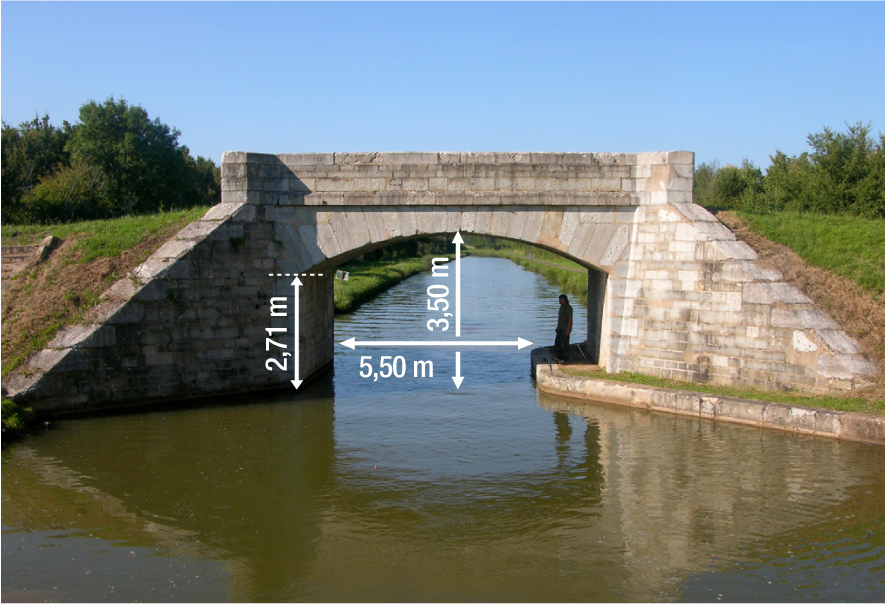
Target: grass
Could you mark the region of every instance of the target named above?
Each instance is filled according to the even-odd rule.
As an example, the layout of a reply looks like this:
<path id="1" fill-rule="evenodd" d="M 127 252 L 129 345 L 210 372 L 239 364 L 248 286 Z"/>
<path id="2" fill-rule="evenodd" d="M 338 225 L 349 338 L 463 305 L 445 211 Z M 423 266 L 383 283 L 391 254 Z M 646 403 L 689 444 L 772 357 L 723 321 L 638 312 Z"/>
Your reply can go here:
<path id="1" fill-rule="evenodd" d="M 8 284 L 15 298 L 11 309 L 3 316 L 4 350 L 2 361 L 2 377 L 7 375 L 48 344 L 62 327 L 78 322 L 88 310 L 99 302 L 99 294 L 120 277 L 115 271 L 104 275 L 98 281 L 83 279 L 86 274 L 96 271 L 90 263 L 101 258 L 117 258 L 156 236 L 198 219 L 207 211 L 208 207 L 197 207 L 189 210 L 123 218 L 55 225 L 4 225 L 0 231 L 3 245 L 25 245 L 37 242 L 50 235 L 71 241 L 71 248 L 55 254 L 45 263 L 39 264 L 28 273 L 17 276 L 14 283 Z M 42 301 L 54 300 L 37 326 L 31 324 L 26 331 L 16 330 L 14 323 L 34 295 L 39 294 Z M 139 263 L 153 251 L 148 245 L 140 254 L 131 258 L 130 263 Z M 70 268 L 75 261 L 79 267 L 72 279 Z"/>
<path id="2" fill-rule="evenodd" d="M 885 293 L 885 219 L 875 220 L 851 216 L 807 214 L 788 212 L 757 213 L 737 212 L 748 228 L 790 248 L 809 263 L 849 278 L 881 300 Z"/>
<path id="3" fill-rule="evenodd" d="M 840 411 L 872 413 L 885 416 L 885 401 L 881 400 L 873 402 L 863 398 L 832 395 L 819 395 L 804 393 L 769 391 L 755 389 L 692 383 L 655 377 L 637 373 L 625 372 L 610 374 L 601 369 L 595 370 L 580 369 L 576 367 L 563 366 L 560 370 L 569 375 L 644 385 L 654 387 L 695 392 L 720 396 L 760 400 L 795 405 L 825 408 Z"/>
<path id="4" fill-rule="evenodd" d="M 336 313 L 348 313 L 356 309 L 359 305 L 410 276 L 414 274 L 430 268 L 430 256 L 426 257 L 394 260 L 366 262 L 353 262 L 337 267 L 341 270 L 349 272 L 349 279 L 345 281 L 336 279 L 334 283 L 334 301 Z"/>
<path id="5" fill-rule="evenodd" d="M 37 243 L 51 234 L 61 239 L 75 238 L 79 240 L 74 249 L 82 254 L 79 261 L 85 263 L 103 257 L 115 257 L 144 240 L 145 236 L 159 231 L 175 223 L 188 223 L 198 219 L 208 211 L 209 207 L 197 207 L 186 210 L 142 216 L 130 216 L 108 220 L 101 220 L 55 225 L 3 225 L 0 229 L 0 239 L 3 245 L 25 245 Z"/>
<path id="6" fill-rule="evenodd" d="M 497 249 L 477 247 L 469 251 L 471 255 L 500 257 L 508 259 L 531 271 L 543 276 L 549 281 L 568 293 L 578 297 L 581 303 L 586 304 L 588 288 L 588 276 L 586 268 L 562 257 L 540 249 L 532 252 L 532 259 L 524 249 L 506 248 Z"/>

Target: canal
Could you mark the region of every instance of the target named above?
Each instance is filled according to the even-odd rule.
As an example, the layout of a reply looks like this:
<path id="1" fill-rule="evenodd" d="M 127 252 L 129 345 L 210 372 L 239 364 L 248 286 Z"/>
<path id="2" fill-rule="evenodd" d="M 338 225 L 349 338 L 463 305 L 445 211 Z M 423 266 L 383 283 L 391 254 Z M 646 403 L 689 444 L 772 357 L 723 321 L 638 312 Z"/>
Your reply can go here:
<path id="1" fill-rule="evenodd" d="M 218 399 L 214 404 L 67 420 L 2 450 L 2 601 L 424 601 L 734 601 L 885 601 L 885 448 L 804 436 L 599 404 L 585 404 L 536 392 L 529 371 L 529 349 L 476 347 L 461 350 L 461 389 L 454 388 L 455 352 L 450 348 L 336 348 L 335 370 L 299 392 L 234 400 Z M 559 292 L 540 277 L 503 259 L 465 258 L 462 264 L 462 340 L 531 340 L 535 346 L 552 344 Z M 336 341 L 450 339 L 454 330 L 428 332 L 427 286 L 442 282 L 452 288 L 445 299 L 454 304 L 453 273 L 446 280 L 418 274 L 336 322 Z M 361 360 L 376 368 L 386 356 L 403 377 L 361 378 Z M 428 371 L 415 377 L 415 360 L 433 363 L 433 378 Z M 587 320 L 576 303 L 575 330 L 581 334 Z"/>

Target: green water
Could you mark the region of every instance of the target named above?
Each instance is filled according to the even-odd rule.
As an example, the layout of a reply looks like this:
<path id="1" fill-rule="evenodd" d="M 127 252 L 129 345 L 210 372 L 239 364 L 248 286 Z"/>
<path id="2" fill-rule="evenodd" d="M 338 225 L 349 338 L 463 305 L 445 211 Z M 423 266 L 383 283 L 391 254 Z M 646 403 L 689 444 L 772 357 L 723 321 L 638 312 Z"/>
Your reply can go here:
<path id="1" fill-rule="evenodd" d="M 454 388 L 455 352 L 451 349 L 336 349 L 335 370 L 297 393 L 213 402 L 207 405 L 62 421 L 2 452 L 2 601 L 395 601 L 450 600 L 619 601 L 882 601 L 885 597 L 885 449 L 539 395 L 530 379 L 528 350 L 465 348 L 462 352 L 462 387 Z M 537 276 L 501 259 L 470 258 L 463 260 L 462 340 L 499 340 L 523 337 L 539 345 L 552 345 L 559 293 Z M 336 317 L 336 339 L 439 339 L 454 336 L 427 332 L 426 290 L 430 276 L 418 274 L 347 317 Z M 405 377 L 374 380 L 359 377 L 361 356 L 403 356 L 408 368 Z M 432 360 L 434 377 L 413 378 L 414 360 Z M 575 325 L 586 325 L 585 314 L 576 307 Z"/>

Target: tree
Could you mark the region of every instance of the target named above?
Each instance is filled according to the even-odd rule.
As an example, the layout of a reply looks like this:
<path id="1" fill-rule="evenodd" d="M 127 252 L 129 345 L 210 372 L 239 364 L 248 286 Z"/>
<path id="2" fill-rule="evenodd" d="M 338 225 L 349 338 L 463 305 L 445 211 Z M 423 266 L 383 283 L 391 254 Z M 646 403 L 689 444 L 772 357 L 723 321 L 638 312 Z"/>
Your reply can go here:
<path id="1" fill-rule="evenodd" d="M 876 165 L 876 155 L 883 152 L 882 145 L 878 144 L 869 136 L 871 125 L 859 123 L 848 127 L 846 133 L 835 133 L 827 127 L 823 132 L 809 135 L 808 140 L 814 151 L 809 154 L 811 165 L 809 185 L 805 191 L 810 209 L 825 213 L 847 213 L 885 216 L 885 208 L 875 203 L 877 192 L 871 185 L 876 178 L 872 172 Z M 880 187 L 877 196 L 881 199 L 882 192 Z"/>
<path id="2" fill-rule="evenodd" d="M 875 218 L 885 218 L 885 137 L 880 133 L 877 141 L 870 136 L 871 124 L 856 123 L 841 134 L 826 128 L 820 133 L 808 135 L 808 141 L 812 150 L 791 158 L 779 150 L 771 157 L 771 164 L 763 178 L 762 171 L 745 160 L 740 168 L 731 165 L 718 170 L 716 165 L 701 164 L 695 172 L 695 200 L 702 205 L 757 211 L 773 211 L 786 210 L 802 212 L 843 213 Z"/>
<path id="3" fill-rule="evenodd" d="M 693 191 L 695 203 L 704 206 L 713 206 L 713 189 L 714 183 L 720 168 L 718 161 L 715 160 L 709 164 L 703 163 L 695 170 Z"/>
<path id="4" fill-rule="evenodd" d="M 164 124 L 158 119 L 151 120 L 144 108 L 111 98 L 101 104 L 91 101 L 80 108 L 80 123 L 56 128 L 50 125 L 48 116 L 21 124 L 18 128 L 2 125 L 2 199 L 4 223 L 59 222 L 112 217 L 128 214 L 141 214 L 217 203 L 220 198 L 220 170 L 211 160 L 191 156 L 188 148 L 178 144 L 179 131 Z"/>
<path id="5" fill-rule="evenodd" d="M 762 171 L 744 158 L 741 167 L 736 167 L 729 164 L 719 170 L 712 184 L 711 202 L 717 207 L 730 208 L 751 209 L 758 204 L 758 198 L 763 189 L 764 181 Z"/>
<path id="6" fill-rule="evenodd" d="M 178 146 L 179 131 L 168 127 L 158 119 L 150 120 L 146 111 L 139 106 L 131 106 L 123 99 L 117 101 L 112 97 L 100 105 L 92 100 L 80 108 L 80 123 L 71 137 L 68 148 L 73 159 L 95 167 L 100 171 L 103 181 L 103 197 L 113 215 L 148 213 L 191 205 L 186 188 L 188 167 L 186 150 Z"/>
<path id="7" fill-rule="evenodd" d="M 71 162 L 65 147 L 72 131 L 71 125 L 64 121 L 62 128 L 56 128 L 50 124 L 48 114 L 41 118 L 35 117 L 32 121 L 21 123 L 17 129 L 2 122 L 2 184 L 3 223 L 15 222 L 22 211 L 22 198 L 26 195 L 45 177 Z"/>

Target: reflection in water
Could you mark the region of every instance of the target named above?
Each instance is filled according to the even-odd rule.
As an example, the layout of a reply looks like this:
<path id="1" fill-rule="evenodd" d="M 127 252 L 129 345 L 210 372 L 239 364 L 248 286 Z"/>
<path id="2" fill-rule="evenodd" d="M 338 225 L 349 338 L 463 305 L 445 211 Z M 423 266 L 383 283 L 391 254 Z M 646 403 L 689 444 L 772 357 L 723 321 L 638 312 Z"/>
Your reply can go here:
<path id="1" fill-rule="evenodd" d="M 295 395 L 288 393 L 249 402 L 69 421 L 3 452 L 3 599 L 112 600 L 693 600 L 824 599 L 882 600 L 885 596 L 884 448 L 786 434 L 605 405 L 588 405 L 535 392 L 528 375 L 528 351 L 466 350 L 462 353 L 463 386 L 453 389 L 454 353 L 449 350 L 340 350 L 334 372 Z M 552 344 L 557 292 L 541 279 L 503 260 L 465 259 L 463 267 L 463 339 L 497 339 L 520 336 L 541 344 Z M 353 315 L 337 320 L 338 339 L 427 338 L 422 304 L 430 276 L 408 280 Z M 432 360 L 435 377 L 368 381 L 359 377 L 360 356 Z M 108 591 L 111 575 L 137 577 L 125 597 Z"/>

